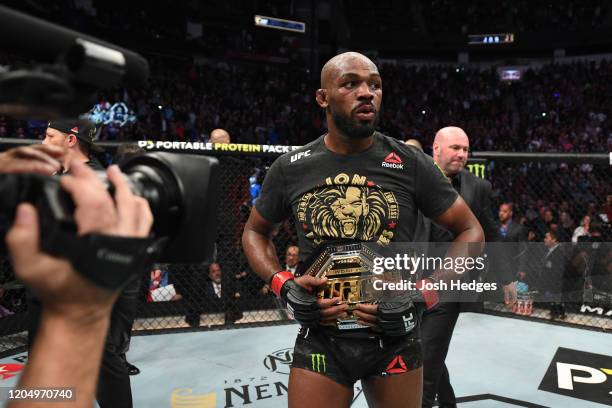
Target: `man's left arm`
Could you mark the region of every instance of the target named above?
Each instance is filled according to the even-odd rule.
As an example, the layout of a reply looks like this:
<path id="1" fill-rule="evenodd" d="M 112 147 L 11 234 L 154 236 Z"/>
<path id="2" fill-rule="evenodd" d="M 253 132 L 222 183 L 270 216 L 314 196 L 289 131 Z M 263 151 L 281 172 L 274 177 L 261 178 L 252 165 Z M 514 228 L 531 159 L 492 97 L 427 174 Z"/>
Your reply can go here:
<path id="1" fill-rule="evenodd" d="M 458 259 L 475 258 L 482 252 L 484 245 L 484 234 L 479 222 L 467 204 L 456 192 L 440 168 L 436 166 L 432 159 L 423 154 L 415 156 L 416 167 L 414 176 L 415 186 L 415 199 L 418 210 L 422 211 L 424 215 L 433 219 L 436 223 L 450 231 L 455 238 L 446 254 L 446 258 L 453 258 L 451 264 L 456 264 Z M 404 335 L 411 331 L 412 327 L 407 322 L 413 318 L 414 303 L 419 303 L 426 309 L 432 309 L 439 301 L 439 296 L 437 290 L 428 288 L 427 281 L 441 281 L 448 282 L 461 276 L 451 267 L 446 267 L 449 263 L 445 261 L 442 268 L 434 272 L 430 278 L 423 279 L 417 282 L 416 289 L 404 292 L 404 296 L 398 296 L 382 302 L 377 305 L 359 304 L 353 314 L 359 319 L 358 323 L 365 326 L 378 327 L 385 335 L 395 336 Z"/>
<path id="2" fill-rule="evenodd" d="M 495 242 L 499 241 L 499 232 L 493 217 L 491 210 L 491 203 L 492 187 L 490 182 L 485 180 L 481 180 L 478 184 L 480 192 L 480 215 L 479 221 L 484 231 L 486 242 Z"/>
<path id="3" fill-rule="evenodd" d="M 480 220 L 485 236 L 486 242 L 500 242 L 500 235 L 492 215 L 491 208 L 491 201 L 492 187 L 490 182 L 482 179 L 479 185 L 481 201 L 480 199 L 481 208 L 480 211 L 481 215 Z M 511 308 L 516 301 L 517 295 L 515 283 L 516 277 L 513 272 L 514 268 L 505 267 L 505 265 L 499 265 L 499 283 L 503 286 L 504 300 L 507 307 Z M 495 247 L 496 243 L 489 247 L 490 251 L 491 259 L 496 259 L 504 256 L 503 252 L 504 248 Z"/>

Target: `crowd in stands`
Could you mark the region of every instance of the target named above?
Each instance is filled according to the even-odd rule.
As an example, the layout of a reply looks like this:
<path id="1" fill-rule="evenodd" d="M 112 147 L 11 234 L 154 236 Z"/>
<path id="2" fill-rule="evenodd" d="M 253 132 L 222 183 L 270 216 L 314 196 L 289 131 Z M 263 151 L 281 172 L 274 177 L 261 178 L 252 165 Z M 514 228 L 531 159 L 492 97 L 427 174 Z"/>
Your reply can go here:
<path id="1" fill-rule="evenodd" d="M 499 33 L 506 32 L 558 31 L 561 26 L 564 30 L 571 31 L 587 28 L 600 28 L 608 22 L 609 5 L 605 1 L 597 0 L 574 1 L 570 0 L 564 0 L 552 2 L 547 1 L 507 0 L 496 2 L 494 6 L 485 0 L 472 0 L 461 2 L 449 0 L 434 0 L 421 3 L 423 17 L 427 23 L 428 29 L 432 32 L 451 32 L 457 34 Z"/>
<path id="2" fill-rule="evenodd" d="M 397 65 L 382 65 L 381 72 L 384 82 L 384 100 L 379 129 L 387 134 L 400 139 L 415 138 L 427 147 L 438 129 L 451 124 L 464 128 L 470 137 L 472 150 L 551 152 L 605 152 L 612 146 L 612 63 L 605 61 L 599 62 L 579 62 L 547 65 L 539 69 L 527 70 L 522 80 L 510 83 L 500 81 L 495 69 L 481 70 L 450 66 L 409 67 Z M 309 142 L 325 131 L 324 114 L 315 104 L 306 69 L 287 70 L 282 67 L 262 64 L 237 64 L 209 61 L 203 65 L 178 65 L 173 69 L 154 61 L 152 78 L 146 87 L 99 94 L 97 103 L 124 102 L 138 119 L 121 127 L 115 124 L 102 125 L 99 140 L 117 141 L 150 140 L 208 141 L 211 129 L 222 128 L 228 130 L 233 142 L 299 145 Z M 41 138 L 46 125 L 44 121 L 17 122 L 0 115 L 0 137 Z"/>
<path id="3" fill-rule="evenodd" d="M 470 137 L 471 150 L 580 153 L 609 152 L 612 148 L 612 61 L 548 64 L 527 70 L 520 81 L 502 82 L 495 68 L 484 70 L 468 67 L 444 65 L 419 67 L 390 64 L 380 64 L 384 93 L 379 130 L 400 140 L 417 139 L 428 149 L 437 130 L 450 124 L 462 127 Z M 304 64 L 296 64 L 294 38 L 277 36 L 278 41 L 266 41 L 269 32 L 255 32 L 251 28 L 238 31 L 237 36 L 223 36 L 223 29 L 195 42 L 219 50 L 242 49 L 252 53 L 263 52 L 287 57 L 287 64 L 261 63 L 212 58 L 189 62 L 181 59 L 151 58 L 151 77 L 146 87 L 119 89 L 98 94 L 96 102 L 101 105 L 123 102 L 137 119 L 122 126 L 112 123 L 100 126 L 99 140 L 125 142 L 139 140 L 210 141 L 212 129 L 225 128 L 235 143 L 298 145 L 307 143 L 325 132 L 324 113 L 315 104 L 314 91 L 318 84 Z M 576 243 L 599 234 L 609 242 L 612 216 L 612 193 L 606 170 L 591 164 L 541 163 L 502 164 L 488 165 L 486 177 L 493 183 L 492 213 L 503 202 L 513 202 L 516 220 L 527 228 L 529 242 L 542 243 L 552 230 L 558 242 Z M 153 271 L 147 281 L 143 303 L 182 301 L 187 304 L 187 324 L 198 326 L 200 312 L 225 310 L 228 321 L 240 320 L 243 311 L 255 306 L 276 307 L 266 283 L 253 276 L 242 257 L 237 236 L 246 211 L 240 206 L 249 201 L 248 178 L 253 173 L 253 165 L 229 165 L 228 201 L 222 215 L 227 234 L 219 241 L 217 264 L 202 266 L 186 273 L 165 265 Z M 577 26 L 602 28 L 610 11 L 602 1 L 556 2 L 531 15 L 526 0 L 493 6 L 485 2 L 473 0 L 466 4 L 444 0 L 423 3 L 422 14 L 432 29 L 465 34 L 474 31 L 501 31 L 508 27 L 518 27 L 522 30 L 543 29 L 562 26 L 571 30 Z M 0 115 L 0 137 L 43 139 L 47 121 L 19 121 Z M 134 30 L 171 39 L 185 36 L 182 30 L 171 30 L 172 24 L 162 25 L 154 32 L 137 22 L 163 20 L 164 16 L 144 13 L 137 19 L 126 19 Z M 286 257 L 287 266 L 296 238 L 292 223 L 285 222 L 275 239 L 280 259 Z M 77 15 L 76 21 L 88 22 L 121 21 L 121 9 L 99 6 L 95 19 L 73 10 L 68 16 Z M 0 291 L 0 316 L 22 311 L 21 298 L 13 289 Z M 0 56 L 0 65 L 16 65 L 13 59 Z M 542 20 L 541 11 L 551 18 Z"/>
<path id="4" fill-rule="evenodd" d="M 600 64 L 589 62 L 545 65 L 542 69 L 528 70 L 521 81 L 511 83 L 501 82 L 495 70 L 482 71 L 451 67 L 411 68 L 393 66 L 383 67 L 383 79 L 389 86 L 385 89 L 384 100 L 385 108 L 381 128 L 391 134 L 418 139 L 425 146 L 430 146 L 436 131 L 447 124 L 456 124 L 466 130 L 470 138 L 472 150 L 522 151 L 543 152 L 597 152 L 606 151 L 606 143 L 612 143 L 612 136 L 609 119 L 612 112 L 612 102 L 605 89 L 609 87 L 612 74 L 612 65 L 604 61 Z"/>

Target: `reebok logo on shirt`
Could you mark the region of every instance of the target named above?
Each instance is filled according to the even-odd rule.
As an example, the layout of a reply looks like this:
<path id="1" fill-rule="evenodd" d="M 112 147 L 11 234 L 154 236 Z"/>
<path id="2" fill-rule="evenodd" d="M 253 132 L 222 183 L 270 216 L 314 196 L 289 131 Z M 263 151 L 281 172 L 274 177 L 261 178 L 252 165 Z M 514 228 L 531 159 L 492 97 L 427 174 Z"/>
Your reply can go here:
<path id="1" fill-rule="evenodd" d="M 403 169 L 403 166 L 401 158 L 394 152 L 390 152 L 385 158 L 381 165 L 383 167 L 398 169 Z"/>

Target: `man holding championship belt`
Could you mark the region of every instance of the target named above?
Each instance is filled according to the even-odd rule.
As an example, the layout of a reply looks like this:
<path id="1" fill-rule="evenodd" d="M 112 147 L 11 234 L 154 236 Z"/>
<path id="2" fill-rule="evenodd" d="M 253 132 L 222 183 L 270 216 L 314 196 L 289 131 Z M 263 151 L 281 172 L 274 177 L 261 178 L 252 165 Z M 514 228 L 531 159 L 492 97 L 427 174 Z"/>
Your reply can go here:
<path id="1" fill-rule="evenodd" d="M 289 406 L 297 408 L 314 406 L 349 407 L 353 397 L 353 384 L 361 379 L 365 396 L 370 406 L 399 407 L 420 407 L 422 391 L 422 357 L 418 326 L 421 312 L 438 303 L 438 293 L 430 288 L 433 282 L 450 280 L 457 275 L 451 270 L 437 270 L 429 280 L 418 281 L 412 290 L 405 290 L 371 296 L 366 289 L 372 281 L 371 261 L 378 247 L 382 250 L 392 244 L 412 242 L 419 211 L 451 231 L 456 238 L 447 254 L 449 258 L 477 256 L 482 249 L 483 231 L 475 217 L 431 158 L 414 148 L 375 131 L 382 100 L 382 81 L 376 65 L 364 55 L 348 52 L 336 56 L 326 63 L 321 72 L 321 88 L 316 93 L 317 104 L 325 110 L 329 132 L 303 147 L 278 158 L 268 171 L 260 196 L 251 213 L 243 234 L 243 246 L 252 269 L 270 285 L 275 294 L 287 302 L 287 307 L 301 326 L 296 342 L 289 382 Z M 308 259 L 321 252 L 304 275 L 299 277 L 281 269 L 271 237 L 276 226 L 291 215 L 295 218 L 301 259 Z"/>

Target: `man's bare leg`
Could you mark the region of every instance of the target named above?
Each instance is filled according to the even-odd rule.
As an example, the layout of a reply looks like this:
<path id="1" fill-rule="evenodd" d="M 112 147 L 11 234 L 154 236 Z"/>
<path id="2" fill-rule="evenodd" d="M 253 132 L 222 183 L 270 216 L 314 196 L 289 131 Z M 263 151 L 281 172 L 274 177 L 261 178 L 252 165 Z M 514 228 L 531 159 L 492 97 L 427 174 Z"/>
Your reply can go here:
<path id="1" fill-rule="evenodd" d="M 415 370 L 411 370 L 406 373 L 384 377 L 372 377 L 362 381 L 364 394 L 370 408 L 420 408 L 421 404 L 423 379 L 422 374 L 422 367 Z"/>
<path id="2" fill-rule="evenodd" d="M 348 408 L 352 402 L 353 394 L 353 389 L 340 384 L 321 374 L 298 368 L 291 368 L 289 380 L 288 403 L 289 408 L 310 408 L 315 407 L 344 408 Z"/>

